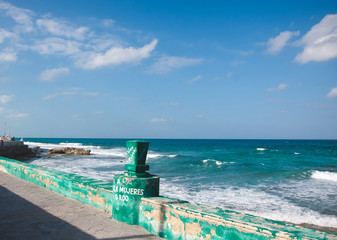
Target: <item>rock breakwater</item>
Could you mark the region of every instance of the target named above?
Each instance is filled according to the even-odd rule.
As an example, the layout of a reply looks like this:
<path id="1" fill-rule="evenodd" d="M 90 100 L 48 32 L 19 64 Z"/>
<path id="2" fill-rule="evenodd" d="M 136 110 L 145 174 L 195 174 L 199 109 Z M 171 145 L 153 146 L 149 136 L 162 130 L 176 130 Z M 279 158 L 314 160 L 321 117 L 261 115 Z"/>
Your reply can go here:
<path id="1" fill-rule="evenodd" d="M 48 151 L 47 154 L 61 154 L 70 155 L 90 155 L 91 150 L 83 149 L 74 148 L 68 147 L 61 147 L 59 148 L 55 148 Z"/>
<path id="2" fill-rule="evenodd" d="M 23 161 L 36 157 L 36 153 L 32 151 L 33 150 L 29 148 L 28 145 L 14 145 L 12 146 L 0 146 L 0 156 L 17 160 Z"/>

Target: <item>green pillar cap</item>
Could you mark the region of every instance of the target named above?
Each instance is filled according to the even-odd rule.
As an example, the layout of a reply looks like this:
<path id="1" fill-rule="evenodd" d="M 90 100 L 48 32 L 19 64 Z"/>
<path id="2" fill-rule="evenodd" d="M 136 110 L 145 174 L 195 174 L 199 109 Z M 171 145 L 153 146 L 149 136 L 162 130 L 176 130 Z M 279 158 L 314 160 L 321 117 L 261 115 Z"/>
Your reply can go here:
<path id="1" fill-rule="evenodd" d="M 127 170 L 129 174 L 134 175 L 140 176 L 146 174 L 146 171 L 149 170 L 149 165 L 145 165 L 149 144 L 149 142 L 137 140 L 133 140 L 131 141 L 127 141 L 126 144 L 128 159 L 128 164 L 125 165 L 125 170 Z"/>

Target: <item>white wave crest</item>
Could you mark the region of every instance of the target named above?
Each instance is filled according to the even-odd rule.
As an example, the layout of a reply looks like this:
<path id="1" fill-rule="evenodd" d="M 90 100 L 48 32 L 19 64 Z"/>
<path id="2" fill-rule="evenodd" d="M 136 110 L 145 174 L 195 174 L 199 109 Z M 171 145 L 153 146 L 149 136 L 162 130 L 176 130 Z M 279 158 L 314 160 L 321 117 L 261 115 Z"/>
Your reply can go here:
<path id="1" fill-rule="evenodd" d="M 298 224 L 305 223 L 328 227 L 337 227 L 337 216 L 325 215 L 313 210 L 299 206 L 285 199 L 281 196 L 274 195 L 255 189 L 231 187 L 226 188 L 214 187 L 198 189 L 198 191 L 192 190 L 187 186 L 183 186 L 163 180 L 161 186 L 161 192 L 163 195 L 201 204 L 209 205 L 246 213 L 278 221 L 284 221 Z"/>
<path id="2" fill-rule="evenodd" d="M 73 147 L 71 146 L 76 147 L 83 146 L 83 144 L 79 143 L 73 143 L 61 142 L 60 145 L 62 146 Z"/>
<path id="3" fill-rule="evenodd" d="M 156 152 L 151 151 L 149 152 L 148 153 L 147 157 L 152 159 L 155 158 L 164 157 L 173 158 L 177 156 L 176 154 L 167 155 L 163 154 L 156 153 Z"/>
<path id="4" fill-rule="evenodd" d="M 266 148 L 256 148 L 257 151 L 266 151 Z"/>
<path id="5" fill-rule="evenodd" d="M 337 173 L 325 171 L 313 171 L 312 176 L 311 174 L 311 178 L 317 179 L 320 180 L 325 180 L 337 182 Z"/>
<path id="6" fill-rule="evenodd" d="M 231 164 L 236 162 L 223 162 L 218 160 L 212 159 L 205 159 L 201 161 L 203 162 L 203 164 L 207 166 L 217 165 L 218 166 L 226 164 Z"/>
<path id="7" fill-rule="evenodd" d="M 70 158 L 72 159 L 62 157 L 60 158 L 41 158 L 34 160 L 30 161 L 29 163 L 40 166 L 62 171 L 64 172 L 78 174 L 78 175 L 105 181 L 112 181 L 115 174 L 119 174 L 123 173 L 123 168 L 126 161 L 117 160 L 113 160 L 109 158 L 99 158 L 92 156 L 84 157 L 82 156 L 78 158 Z M 96 168 L 109 169 L 109 171 L 100 171 Z"/>
<path id="8" fill-rule="evenodd" d="M 62 142 L 58 144 L 56 143 L 51 143 L 31 142 L 24 142 L 32 148 L 38 146 L 43 149 L 49 150 L 54 148 L 63 147 L 71 147 L 76 148 L 87 149 L 91 150 L 91 154 L 108 156 L 117 157 L 125 159 L 127 158 L 127 155 L 126 148 L 122 147 L 113 148 L 105 149 L 100 146 L 86 145 L 81 144 L 83 143 L 74 143 Z M 158 153 L 150 150 L 147 156 L 149 159 L 153 159 L 161 157 L 162 157 L 174 158 L 178 156 L 175 154 L 171 154 L 167 155 Z"/>
<path id="9" fill-rule="evenodd" d="M 95 148 L 97 149 L 92 149 L 91 153 L 93 154 L 100 155 L 108 156 L 119 157 L 125 159 L 127 158 L 127 153 L 125 148 L 117 148 L 107 149 Z"/>
<path id="10" fill-rule="evenodd" d="M 58 144 L 47 143 L 33 142 L 25 142 L 25 144 L 26 144 L 30 147 L 37 147 L 37 146 L 43 149 L 47 149 L 47 150 L 59 147 L 61 146 Z"/>

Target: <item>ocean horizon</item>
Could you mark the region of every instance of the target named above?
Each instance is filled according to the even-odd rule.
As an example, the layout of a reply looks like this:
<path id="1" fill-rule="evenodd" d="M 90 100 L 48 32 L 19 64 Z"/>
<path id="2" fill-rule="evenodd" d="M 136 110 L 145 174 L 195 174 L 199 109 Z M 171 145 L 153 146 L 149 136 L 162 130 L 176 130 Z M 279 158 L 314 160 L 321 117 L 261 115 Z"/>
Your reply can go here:
<path id="1" fill-rule="evenodd" d="M 298 224 L 311 224 L 323 227 L 337 227 L 337 140 L 287 139 L 155 139 L 142 139 L 150 142 L 147 162 L 150 166 L 149 172 L 160 176 L 160 195 L 212 206 L 246 213 L 270 219 Z M 126 149 L 125 144 L 128 139 L 94 138 L 24 138 L 26 144 L 32 147 L 38 146 L 45 151 L 58 147 L 72 147 L 90 149 L 92 155 L 84 156 L 62 156 L 58 155 L 48 156 L 44 154 L 28 162 L 32 164 L 92 178 L 112 182 L 114 174 L 120 174 L 124 172 L 124 165 L 127 161 Z"/>

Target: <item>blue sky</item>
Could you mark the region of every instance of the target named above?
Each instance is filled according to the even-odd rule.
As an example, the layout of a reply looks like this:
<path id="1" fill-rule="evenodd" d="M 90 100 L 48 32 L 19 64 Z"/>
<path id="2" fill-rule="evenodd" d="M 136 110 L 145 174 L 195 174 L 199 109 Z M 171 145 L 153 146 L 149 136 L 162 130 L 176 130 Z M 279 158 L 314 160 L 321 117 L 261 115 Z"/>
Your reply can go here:
<path id="1" fill-rule="evenodd" d="M 337 1 L 127 1 L 74 1 L 0 0 L 0 127 L 6 122 L 13 135 L 27 137 L 95 137 L 118 138 L 221 138 L 258 139 L 262 138 L 313 139 L 337 139 Z"/>

